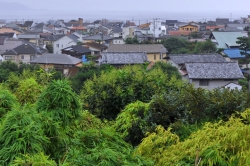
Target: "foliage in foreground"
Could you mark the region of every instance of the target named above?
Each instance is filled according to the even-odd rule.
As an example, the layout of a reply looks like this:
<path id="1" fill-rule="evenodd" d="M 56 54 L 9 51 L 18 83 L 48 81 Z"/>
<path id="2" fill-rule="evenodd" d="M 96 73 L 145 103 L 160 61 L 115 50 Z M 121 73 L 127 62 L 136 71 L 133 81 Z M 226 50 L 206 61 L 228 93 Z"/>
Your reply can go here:
<path id="1" fill-rule="evenodd" d="M 137 100 L 145 102 L 149 102 L 152 96 L 158 93 L 174 88 L 184 83 L 180 80 L 176 79 L 176 76 L 169 76 L 165 73 L 159 68 L 157 68 L 148 71 L 144 68 L 140 66 L 126 66 L 121 69 L 114 69 L 107 73 L 103 73 L 98 77 L 95 76 L 93 79 L 86 81 L 81 92 L 81 97 L 83 104 L 83 108 L 90 111 L 97 116 L 102 119 L 112 119 L 116 118 L 117 114 L 128 104 Z"/>
<path id="2" fill-rule="evenodd" d="M 0 165 L 7 165 L 11 163 L 14 159 L 22 154 L 33 154 L 41 152 L 44 152 L 49 142 L 48 138 L 46 137 L 42 128 L 42 122 L 40 118 L 38 113 L 32 108 L 26 106 L 20 109 L 16 108 L 13 110 L 8 112 L 0 128 Z"/>
<path id="3" fill-rule="evenodd" d="M 202 129 L 196 132 L 192 133 L 190 137 L 183 142 L 179 141 L 179 137 L 176 135 L 170 132 L 171 129 L 166 130 L 159 126 L 154 133 L 149 134 L 142 142 L 137 148 L 135 153 L 144 156 L 142 157 L 150 158 L 155 161 L 155 165 L 194 165 L 196 156 L 198 153 L 198 159 L 202 161 L 200 161 L 200 165 L 207 165 L 211 166 L 216 165 L 249 165 L 250 163 L 249 154 L 250 156 L 250 151 L 248 147 L 248 143 L 250 140 L 250 134 L 249 136 L 250 128 L 249 124 L 250 122 L 250 111 L 249 109 L 237 116 L 232 116 L 227 122 L 221 121 L 214 123 L 207 122 Z"/>

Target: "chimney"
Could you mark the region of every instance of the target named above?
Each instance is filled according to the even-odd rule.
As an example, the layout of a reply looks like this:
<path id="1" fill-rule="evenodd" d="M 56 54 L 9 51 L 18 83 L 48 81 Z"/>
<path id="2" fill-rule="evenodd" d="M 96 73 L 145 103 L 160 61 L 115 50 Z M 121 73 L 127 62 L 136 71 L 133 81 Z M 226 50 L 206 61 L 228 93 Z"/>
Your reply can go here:
<path id="1" fill-rule="evenodd" d="M 83 19 L 81 18 L 79 18 L 79 26 L 83 26 Z"/>

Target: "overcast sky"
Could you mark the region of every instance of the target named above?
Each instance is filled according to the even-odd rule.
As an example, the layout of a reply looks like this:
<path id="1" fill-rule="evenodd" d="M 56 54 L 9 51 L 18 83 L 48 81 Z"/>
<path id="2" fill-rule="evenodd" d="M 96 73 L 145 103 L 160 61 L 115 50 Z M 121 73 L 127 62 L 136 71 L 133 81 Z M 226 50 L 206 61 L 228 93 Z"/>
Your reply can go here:
<path id="1" fill-rule="evenodd" d="M 116 20 L 135 20 L 146 22 L 150 19 L 154 18 L 167 19 L 177 19 L 180 21 L 196 21 L 215 20 L 215 18 L 230 18 L 231 20 L 238 19 L 241 17 L 247 17 L 250 13 L 250 0 L 0 0 L 0 2 L 7 2 L 7 5 L 12 7 L 5 7 L 3 3 L 0 6 L 0 19 L 15 20 L 36 20 L 59 19 L 66 19 L 64 20 L 76 19 L 80 17 L 87 21 L 95 21 L 93 20 L 104 18 Z M 22 5 L 9 4 L 9 3 L 16 2 Z M 18 9 L 23 9 L 18 11 L 14 9 L 13 5 Z M 24 7 L 30 8 L 35 10 L 28 10 Z M 12 10 L 6 9 L 7 8 L 12 8 Z"/>
<path id="2" fill-rule="evenodd" d="M 250 15 L 250 0 L 0 0 L 0 2 L 18 2 L 25 5 L 35 9 L 63 10 L 83 10 L 93 12 L 102 10 L 107 11 L 126 10 L 127 12 L 136 10 L 141 11 L 157 11 L 155 10 L 164 11 L 174 11 L 178 12 L 191 11 L 204 11 L 204 10 L 213 12 L 214 11 L 222 11 L 229 12 L 238 11 L 242 10 L 245 11 L 249 10 Z"/>

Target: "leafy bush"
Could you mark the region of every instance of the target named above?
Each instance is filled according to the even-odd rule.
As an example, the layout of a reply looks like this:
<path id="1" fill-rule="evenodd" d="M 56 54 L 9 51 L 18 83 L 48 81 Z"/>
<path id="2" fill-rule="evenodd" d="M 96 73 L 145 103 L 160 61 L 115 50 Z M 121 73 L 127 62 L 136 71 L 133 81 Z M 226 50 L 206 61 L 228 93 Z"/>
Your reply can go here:
<path id="1" fill-rule="evenodd" d="M 17 110 L 17 108 L 7 113 L 0 128 L 0 164 L 4 166 L 4 165 L 8 165 L 17 157 L 21 156 L 21 154 L 34 154 L 45 151 L 46 147 L 49 142 L 48 138 L 44 134 L 44 130 L 42 129 L 41 120 L 38 113 L 31 108 L 27 106 Z"/>

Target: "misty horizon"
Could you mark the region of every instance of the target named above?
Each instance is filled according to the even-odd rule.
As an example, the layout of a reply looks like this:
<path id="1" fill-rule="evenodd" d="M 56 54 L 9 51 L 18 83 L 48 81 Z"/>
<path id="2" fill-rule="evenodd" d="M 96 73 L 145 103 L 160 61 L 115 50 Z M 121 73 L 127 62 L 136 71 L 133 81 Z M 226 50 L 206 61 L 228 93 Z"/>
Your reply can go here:
<path id="1" fill-rule="evenodd" d="M 61 19 L 68 20 L 82 18 L 86 21 L 93 21 L 103 19 L 103 18 L 111 20 L 127 20 L 144 23 L 149 22 L 154 18 L 159 18 L 163 21 L 167 19 L 175 19 L 181 21 L 200 21 L 202 22 L 216 19 L 217 18 L 228 18 L 233 21 L 247 16 L 249 14 L 247 6 L 250 6 L 250 1 L 242 0 L 233 0 L 229 1 L 223 0 L 219 2 L 210 0 L 194 0 L 190 1 L 178 0 L 174 2 L 170 2 L 162 0 L 155 0 L 154 3 L 145 3 L 130 0 L 118 2 L 114 0 L 110 0 L 107 2 L 103 3 L 103 1 L 97 0 L 88 1 L 84 2 L 83 0 L 74 0 L 74 2 L 69 5 L 67 0 L 51 1 L 48 3 L 35 2 L 30 0 L 22 0 L 20 3 L 15 0 L 8 0 L 8 2 L 0 0 L 0 19 L 6 19 L 7 21 L 11 21 L 32 20 L 38 22 L 43 22 L 49 20 L 54 20 Z M 13 8 L 10 12 L 9 8 Z M 12 7 L 8 7 L 9 4 Z M 220 6 L 223 5 L 223 8 Z"/>

